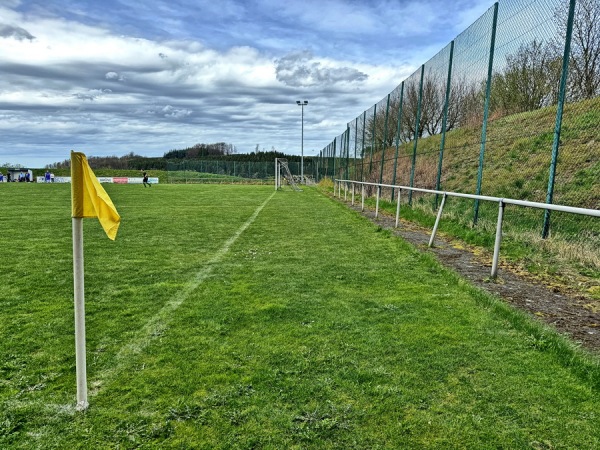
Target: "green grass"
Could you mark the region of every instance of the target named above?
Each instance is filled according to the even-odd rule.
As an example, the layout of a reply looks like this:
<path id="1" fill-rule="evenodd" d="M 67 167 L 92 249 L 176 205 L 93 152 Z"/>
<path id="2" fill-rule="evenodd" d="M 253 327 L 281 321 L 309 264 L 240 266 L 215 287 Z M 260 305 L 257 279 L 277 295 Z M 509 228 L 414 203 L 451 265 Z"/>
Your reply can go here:
<path id="1" fill-rule="evenodd" d="M 164 182 L 184 184 L 204 183 L 211 184 L 228 183 L 232 184 L 236 183 L 249 184 L 275 184 L 272 176 L 270 180 L 259 178 L 248 178 L 237 176 L 223 174 L 207 173 L 190 170 L 180 170 L 176 171 L 168 171 Z"/>
<path id="2" fill-rule="evenodd" d="M 76 413 L 69 185 L 19 184 L 0 186 L 0 201 L 6 213 L 0 223 L 0 246 L 3 250 L 0 303 L 0 448 L 337 448 L 595 448 L 600 446 L 600 362 L 542 325 L 472 287 L 418 251 L 313 189 L 274 192 L 272 187 L 225 185 L 158 185 L 150 189 L 128 185 L 105 185 L 123 219 L 116 242 L 108 241 L 96 220 L 84 220 L 89 410 Z"/>

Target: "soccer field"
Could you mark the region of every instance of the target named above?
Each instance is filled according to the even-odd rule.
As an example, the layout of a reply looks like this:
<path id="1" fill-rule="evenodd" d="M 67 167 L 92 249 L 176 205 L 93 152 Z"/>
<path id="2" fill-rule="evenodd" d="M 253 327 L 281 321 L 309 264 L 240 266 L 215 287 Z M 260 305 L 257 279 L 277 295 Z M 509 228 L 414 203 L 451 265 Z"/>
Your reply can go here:
<path id="1" fill-rule="evenodd" d="M 16 183 L 0 186 L 0 395 L 0 448 L 317 448 L 600 448 L 600 362 L 529 318 L 474 288 L 415 249 L 312 187 L 301 192 L 275 191 L 272 186 L 207 185 L 104 185 L 123 219 L 115 242 L 108 239 L 96 219 L 84 219 L 85 279 L 89 408 L 84 413 L 76 410 L 70 186 Z"/>

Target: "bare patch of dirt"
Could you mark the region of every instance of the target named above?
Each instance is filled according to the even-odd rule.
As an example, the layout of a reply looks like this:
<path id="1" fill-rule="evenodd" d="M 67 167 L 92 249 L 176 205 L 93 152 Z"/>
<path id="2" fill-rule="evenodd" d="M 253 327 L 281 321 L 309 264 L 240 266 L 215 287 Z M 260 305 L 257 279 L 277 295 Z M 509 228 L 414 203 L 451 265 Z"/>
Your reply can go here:
<path id="1" fill-rule="evenodd" d="M 555 286 L 550 286 L 526 276 L 507 265 L 500 264 L 497 280 L 490 279 L 492 255 L 478 248 L 470 247 L 456 240 L 437 235 L 433 247 L 428 247 L 431 230 L 423 228 L 411 222 L 401 221 L 399 228 L 395 229 L 395 217 L 380 212 L 376 219 L 375 212 L 365 209 L 362 214 L 384 229 L 387 229 L 409 242 L 422 251 L 433 253 L 443 265 L 450 268 L 479 288 L 495 294 L 516 307 L 528 312 L 537 319 L 543 321 L 595 353 L 600 353 L 600 311 L 596 308 L 590 308 L 588 299 L 566 289 L 561 291 Z M 359 205 L 352 206 L 348 202 L 348 206 L 361 213 Z"/>

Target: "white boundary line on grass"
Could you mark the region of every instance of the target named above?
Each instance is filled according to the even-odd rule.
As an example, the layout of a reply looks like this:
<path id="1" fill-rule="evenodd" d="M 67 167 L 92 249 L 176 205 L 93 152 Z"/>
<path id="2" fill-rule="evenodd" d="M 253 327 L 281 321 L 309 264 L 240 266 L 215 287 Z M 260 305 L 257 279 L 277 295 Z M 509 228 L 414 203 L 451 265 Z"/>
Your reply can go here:
<path id="1" fill-rule="evenodd" d="M 216 264 L 226 255 L 230 248 L 240 236 L 255 220 L 261 211 L 274 196 L 275 191 L 259 206 L 249 218 L 224 244 L 194 277 L 191 283 L 176 297 L 165 304 L 161 310 L 142 327 L 137 336 L 120 350 L 116 356 L 116 364 L 111 369 L 100 372 L 91 382 L 90 396 L 97 395 L 100 389 L 107 384 L 119 373 L 125 369 L 127 365 L 160 335 L 172 318 L 172 314 L 212 272 Z"/>

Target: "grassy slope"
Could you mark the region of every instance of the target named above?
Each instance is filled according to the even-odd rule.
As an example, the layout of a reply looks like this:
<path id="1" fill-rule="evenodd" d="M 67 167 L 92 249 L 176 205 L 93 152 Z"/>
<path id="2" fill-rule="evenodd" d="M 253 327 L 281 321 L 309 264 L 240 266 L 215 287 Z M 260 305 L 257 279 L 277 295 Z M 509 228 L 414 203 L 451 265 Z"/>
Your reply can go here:
<path id="1" fill-rule="evenodd" d="M 547 107 L 539 110 L 513 115 L 490 121 L 488 128 L 482 190 L 483 195 L 501 196 L 545 202 L 556 112 L 556 107 Z M 600 208 L 600 154 L 595 144 L 600 126 L 600 97 L 590 100 L 566 105 L 564 113 L 557 173 L 555 202 L 581 207 Z M 464 192 L 474 192 L 479 158 L 481 127 L 470 128 L 466 127 L 447 133 L 442 176 L 443 189 Z M 441 136 L 437 135 L 419 140 L 415 185 L 421 187 L 433 187 L 435 183 Z M 409 143 L 400 146 L 399 179 L 407 182 L 413 145 Z M 393 169 L 393 157 L 395 150 L 390 149 L 386 153 L 385 179 L 390 182 Z M 380 155 L 375 155 L 375 170 L 378 179 Z"/>
<path id="2" fill-rule="evenodd" d="M 16 185 L 0 190 L 0 201 L 13 213 L 0 223 L 0 245 L 6 251 L 0 296 L 1 335 L 0 446 L 7 448 L 132 448 L 136 447 L 203 448 L 592 448 L 600 446 L 600 372 L 597 360 L 579 352 L 548 330 L 470 287 L 409 246 L 313 190 L 278 192 L 234 243 L 231 239 L 273 192 L 271 187 L 164 185 L 145 190 L 140 186 L 106 186 L 124 219 L 116 242 L 107 240 L 95 220 L 85 220 L 88 365 L 92 407 L 85 413 L 75 413 L 69 198 L 68 185 Z"/>
<path id="3" fill-rule="evenodd" d="M 502 256 L 505 262 L 565 290 L 573 289 L 597 302 L 600 298 L 600 223 L 597 219 L 561 213 L 553 213 L 551 233 L 554 239 L 545 241 L 540 238 L 543 212 L 524 208 L 506 208 Z M 495 196 L 545 202 L 556 112 L 555 106 L 534 111 L 513 115 L 490 121 L 488 129 L 481 194 Z M 557 167 L 554 202 L 579 207 L 600 208 L 600 154 L 596 144 L 600 123 L 600 98 L 565 105 L 559 157 Z M 447 135 L 442 176 L 442 190 L 475 193 L 480 146 L 481 128 L 464 128 L 451 131 Z M 473 228 L 473 202 L 452 199 L 447 203 L 441 231 L 492 251 L 497 213 L 497 205 L 483 202 L 480 207 L 479 225 Z M 440 135 L 419 140 L 415 178 L 415 186 L 434 188 L 439 156 Z M 397 183 L 408 185 L 413 145 L 409 143 L 400 147 Z M 403 212 L 403 217 L 414 219 L 427 226 L 431 226 L 435 213 L 428 198 L 416 203 L 422 209 Z M 394 150 L 387 150 L 384 182 L 392 179 Z M 372 180 L 378 179 L 380 159 L 376 154 Z M 395 204 L 382 205 L 395 214 Z"/>

